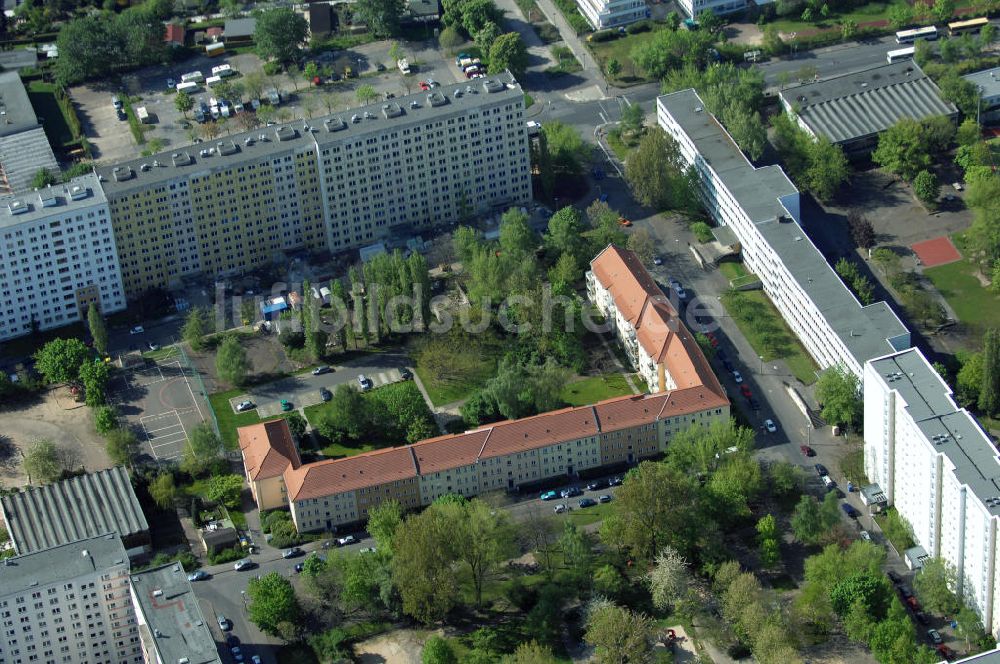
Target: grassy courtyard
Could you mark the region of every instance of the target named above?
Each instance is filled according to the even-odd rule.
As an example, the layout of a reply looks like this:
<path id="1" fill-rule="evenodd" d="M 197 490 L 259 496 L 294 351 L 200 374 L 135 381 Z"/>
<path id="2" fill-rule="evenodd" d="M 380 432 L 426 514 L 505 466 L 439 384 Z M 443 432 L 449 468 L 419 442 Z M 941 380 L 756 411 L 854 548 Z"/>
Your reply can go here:
<path id="1" fill-rule="evenodd" d="M 607 63 L 614 58 L 622 65 L 622 71 L 615 83 L 632 84 L 646 82 L 650 80 L 646 72 L 633 61 L 631 55 L 632 50 L 637 46 L 652 40 L 658 31 L 668 29 L 665 25 L 657 24 L 654 30 L 635 34 L 628 34 L 615 39 L 599 42 L 593 41 L 586 43 L 603 70 L 607 71 Z"/>
<path id="2" fill-rule="evenodd" d="M 569 383 L 564 388 L 561 394 L 562 399 L 567 403 L 573 406 L 589 405 L 605 399 L 632 394 L 632 391 L 623 375 L 619 373 L 604 375 L 592 377 Z"/>
<path id="3" fill-rule="evenodd" d="M 227 450 L 238 450 L 238 441 L 237 428 L 254 424 L 261 421 L 256 410 L 240 413 L 235 413 L 228 400 L 245 393 L 245 389 L 235 389 L 211 394 L 208 398 L 215 415 L 223 442 Z"/>
<path id="4" fill-rule="evenodd" d="M 976 276 L 976 269 L 966 258 L 955 262 L 924 270 L 924 274 L 946 300 L 958 319 L 978 333 L 984 332 L 986 328 L 1000 321 L 1000 295 L 988 291 Z"/>
<path id="5" fill-rule="evenodd" d="M 29 81 L 27 88 L 30 101 L 37 114 L 50 141 L 54 145 L 58 146 L 71 143 L 74 139 L 69 120 L 65 115 L 56 97 L 56 88 L 55 84 L 37 80 Z"/>

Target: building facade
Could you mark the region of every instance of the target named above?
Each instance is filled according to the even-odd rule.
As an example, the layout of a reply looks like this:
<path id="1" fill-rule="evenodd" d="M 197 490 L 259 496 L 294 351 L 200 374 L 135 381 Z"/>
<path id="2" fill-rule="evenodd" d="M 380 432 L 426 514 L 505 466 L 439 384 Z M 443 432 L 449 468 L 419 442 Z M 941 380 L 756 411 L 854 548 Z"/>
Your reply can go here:
<path id="1" fill-rule="evenodd" d="M 679 0 L 678 4 L 683 11 L 690 17 L 695 18 L 704 11 L 710 11 L 717 15 L 722 15 L 729 14 L 745 10 L 747 6 L 746 0 Z"/>
<path id="2" fill-rule="evenodd" d="M 881 488 L 888 501 L 912 527 L 914 539 L 929 556 L 942 558 L 956 567 L 958 595 L 977 612 L 989 632 L 1000 635 L 1000 613 L 998 605 L 1000 578 L 996 570 L 997 527 L 1000 516 L 1000 462 L 992 443 L 973 416 L 954 402 L 951 390 L 919 350 L 911 349 L 867 362 L 864 375 L 864 453 L 867 477 Z"/>
<path id="3" fill-rule="evenodd" d="M 0 660 L 6 664 L 54 663 L 79 664 L 140 664 L 143 658 L 133 607 L 130 598 L 129 561 L 118 535 L 109 534 L 65 544 L 38 552 L 6 559 L 0 565 L 0 624 L 4 630 L 0 642 Z"/>
<path id="4" fill-rule="evenodd" d="M 285 507 L 288 502 L 284 479 L 285 470 L 298 468 L 301 464 L 298 451 L 286 420 L 280 419 L 249 426 L 241 427 L 238 432 L 239 445 L 244 465 L 246 477 L 254 499 L 261 511 Z"/>
<path id="5" fill-rule="evenodd" d="M 697 173 L 700 199 L 717 224 L 731 228 L 747 267 L 760 278 L 765 292 L 821 369 L 842 365 L 861 379 L 866 360 L 910 347 L 910 333 L 884 301 L 862 307 L 804 232 L 798 191 L 778 166 L 753 167 L 719 122 L 709 113 L 695 91 L 688 89 L 657 98 L 658 125 L 677 141 L 684 161 Z"/>
<path id="6" fill-rule="evenodd" d="M 577 0 L 577 5 L 581 13 L 596 30 L 619 27 L 644 19 L 649 18 L 651 14 L 645 0 Z"/>
<path id="7" fill-rule="evenodd" d="M 109 208 L 97 177 L 91 174 L 76 178 L 67 184 L 54 185 L 28 194 L 0 197 L 0 341 L 28 334 L 35 330 L 52 329 L 85 319 L 90 304 L 95 303 L 104 315 L 124 309 L 126 302 Z"/>
<path id="8" fill-rule="evenodd" d="M 967 74 L 961 77 L 975 86 L 979 93 L 979 99 L 977 111 L 980 124 L 994 124 L 1000 121 L 1000 67 L 989 69 Z"/>
<path id="9" fill-rule="evenodd" d="M 193 274 L 213 278 L 239 274 L 281 258 L 286 251 L 303 248 L 336 252 L 368 245 L 397 231 L 416 232 L 472 214 L 529 203 L 531 197 L 530 160 L 524 117 L 524 92 L 509 73 L 478 81 L 453 85 L 290 125 L 268 127 L 203 144 L 97 169 L 111 211 L 126 296 L 133 298 L 154 287 L 166 288 Z"/>

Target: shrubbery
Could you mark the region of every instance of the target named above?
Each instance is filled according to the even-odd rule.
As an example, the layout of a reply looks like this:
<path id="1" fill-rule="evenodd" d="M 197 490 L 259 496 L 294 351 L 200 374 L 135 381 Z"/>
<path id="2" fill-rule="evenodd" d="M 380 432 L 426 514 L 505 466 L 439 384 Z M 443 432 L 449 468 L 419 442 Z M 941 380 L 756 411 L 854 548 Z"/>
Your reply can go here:
<path id="1" fill-rule="evenodd" d="M 235 561 L 244 558 L 244 552 L 238 545 L 230 548 L 220 550 L 214 553 L 208 554 L 208 559 L 211 564 L 220 564 Z"/>

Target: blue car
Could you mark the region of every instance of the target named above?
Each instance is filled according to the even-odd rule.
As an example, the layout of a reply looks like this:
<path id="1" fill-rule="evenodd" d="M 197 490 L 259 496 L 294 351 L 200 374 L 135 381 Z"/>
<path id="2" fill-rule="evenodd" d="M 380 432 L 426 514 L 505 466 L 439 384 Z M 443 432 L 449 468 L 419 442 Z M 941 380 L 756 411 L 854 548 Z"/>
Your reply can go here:
<path id="1" fill-rule="evenodd" d="M 854 507 L 849 504 L 845 503 L 841 505 L 842 509 L 846 515 L 850 518 L 858 518 L 861 514 Z"/>
<path id="2" fill-rule="evenodd" d="M 540 495 L 540 500 L 545 501 L 552 500 L 557 498 L 559 494 L 555 491 L 546 491 Z"/>

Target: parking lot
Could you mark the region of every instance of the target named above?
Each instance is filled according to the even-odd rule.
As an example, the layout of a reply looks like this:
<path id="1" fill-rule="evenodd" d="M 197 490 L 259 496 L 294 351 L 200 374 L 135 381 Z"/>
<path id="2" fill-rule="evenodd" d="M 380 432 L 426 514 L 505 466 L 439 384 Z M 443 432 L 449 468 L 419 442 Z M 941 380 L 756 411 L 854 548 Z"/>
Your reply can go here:
<path id="1" fill-rule="evenodd" d="M 157 362 L 148 361 L 144 366 L 125 371 L 112 386 L 114 400 L 125 417 L 136 429 L 143 447 L 142 451 L 156 460 L 175 460 L 182 455 L 191 430 L 206 419 L 207 406 L 193 384 L 190 377 L 179 356 L 169 354 Z"/>
<path id="2" fill-rule="evenodd" d="M 136 158 L 157 138 L 165 151 L 193 143 L 202 134 L 191 113 L 187 119 L 175 106 L 176 92 L 166 86 L 169 78 L 179 82 L 184 73 L 199 71 L 208 76 L 214 66 L 227 63 L 241 75 L 262 71 L 261 59 L 250 52 L 212 58 L 203 55 L 167 66 L 150 67 L 122 77 L 121 86 L 104 83 L 96 83 L 70 88 L 85 133 L 94 149 L 96 159 L 103 161 L 118 161 Z M 419 82 L 432 79 L 444 84 L 467 80 L 451 58 L 439 50 L 433 41 L 401 43 L 402 52 L 413 65 L 411 75 L 403 76 L 389 57 L 390 42 L 382 41 L 365 44 L 349 50 L 312 54 L 308 58 L 331 68 L 342 80 L 314 87 L 299 73 L 265 76 L 264 89 L 277 88 L 284 98 L 275 119 L 287 121 L 326 114 L 328 105 L 333 102 L 334 112 L 357 105 L 356 90 L 363 85 L 371 85 L 382 99 L 386 93 L 399 96 L 419 91 Z M 118 119 L 111 100 L 112 95 L 124 91 L 133 98 L 133 107 L 144 106 L 151 115 L 152 121 L 145 133 L 146 144 L 137 145 L 127 121 Z M 203 86 L 193 96 L 196 107 L 200 101 L 209 102 L 213 92 Z M 239 123 L 230 118 L 224 124 L 223 134 L 240 131 Z M 342 77 L 346 67 L 350 67 L 356 76 L 346 80 Z M 376 71 L 379 64 L 385 67 L 384 73 Z M 240 75 L 231 80 L 239 83 Z"/>

